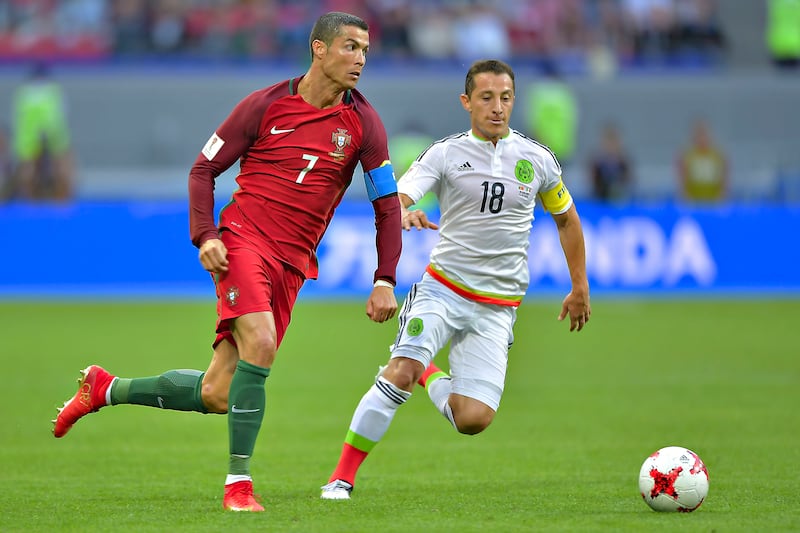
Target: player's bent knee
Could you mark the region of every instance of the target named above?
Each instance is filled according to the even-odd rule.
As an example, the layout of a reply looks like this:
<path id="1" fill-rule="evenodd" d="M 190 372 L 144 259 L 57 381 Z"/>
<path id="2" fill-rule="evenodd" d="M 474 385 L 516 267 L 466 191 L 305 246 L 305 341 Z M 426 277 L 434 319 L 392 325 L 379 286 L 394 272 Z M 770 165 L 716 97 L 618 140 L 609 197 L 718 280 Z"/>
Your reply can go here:
<path id="1" fill-rule="evenodd" d="M 456 420 L 458 432 L 466 435 L 475 435 L 480 433 L 486 429 L 492 422 L 492 418 L 484 419 L 478 420 L 468 420 L 463 422 Z"/>
<path id="2" fill-rule="evenodd" d="M 454 398 L 451 395 L 451 405 L 457 430 L 462 434 L 473 435 L 480 433 L 486 429 L 492 422 L 495 415 L 495 411 L 487 405 L 479 401 L 470 398 L 460 397 L 460 401 L 453 402 Z"/>
<path id="3" fill-rule="evenodd" d="M 239 343 L 239 355 L 241 359 L 251 364 L 262 367 L 270 368 L 274 361 L 277 350 L 277 343 L 274 337 L 265 336 L 260 338 L 254 339 L 246 343 Z"/>
<path id="4" fill-rule="evenodd" d="M 228 406 L 227 389 L 222 395 L 219 390 L 211 384 L 203 384 L 201 395 L 204 406 L 209 413 L 218 414 L 226 414 L 228 410 Z"/>
<path id="5" fill-rule="evenodd" d="M 394 357 L 390 362 L 386 369 L 383 370 L 382 376 L 399 388 L 406 391 L 412 391 L 414 387 L 424 370 L 423 365 L 418 361 L 404 357 Z"/>

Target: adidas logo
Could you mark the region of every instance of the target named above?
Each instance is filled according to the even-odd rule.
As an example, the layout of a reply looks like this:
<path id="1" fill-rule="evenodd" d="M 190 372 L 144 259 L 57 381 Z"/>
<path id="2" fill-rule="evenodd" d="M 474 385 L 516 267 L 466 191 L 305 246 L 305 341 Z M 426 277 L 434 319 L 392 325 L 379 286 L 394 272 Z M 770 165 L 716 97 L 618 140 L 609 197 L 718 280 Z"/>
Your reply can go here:
<path id="1" fill-rule="evenodd" d="M 468 170 L 472 170 L 473 168 L 469 162 L 467 161 L 457 167 L 457 170 L 462 171 Z"/>

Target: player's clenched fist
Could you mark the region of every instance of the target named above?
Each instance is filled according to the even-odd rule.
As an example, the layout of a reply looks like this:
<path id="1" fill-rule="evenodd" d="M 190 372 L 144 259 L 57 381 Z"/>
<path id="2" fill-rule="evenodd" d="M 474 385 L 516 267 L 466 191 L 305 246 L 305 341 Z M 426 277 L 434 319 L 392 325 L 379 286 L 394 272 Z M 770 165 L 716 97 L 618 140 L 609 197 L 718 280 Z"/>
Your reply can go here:
<path id="1" fill-rule="evenodd" d="M 210 272 L 217 273 L 227 272 L 228 268 L 227 249 L 220 239 L 209 239 L 202 244 L 199 250 L 199 259 L 204 269 Z"/>
<path id="2" fill-rule="evenodd" d="M 367 303 L 366 311 L 369 318 L 375 322 L 382 323 L 394 317 L 397 310 L 398 306 L 393 289 L 384 287 L 375 287 L 371 293 Z"/>

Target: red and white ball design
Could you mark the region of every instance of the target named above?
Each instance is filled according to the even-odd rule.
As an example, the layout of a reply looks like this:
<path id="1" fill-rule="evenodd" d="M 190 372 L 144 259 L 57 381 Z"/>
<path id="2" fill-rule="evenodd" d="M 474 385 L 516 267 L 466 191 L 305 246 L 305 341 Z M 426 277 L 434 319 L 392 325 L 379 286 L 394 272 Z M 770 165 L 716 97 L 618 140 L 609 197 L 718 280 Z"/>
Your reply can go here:
<path id="1" fill-rule="evenodd" d="M 657 450 L 645 460 L 639 473 L 639 487 L 642 498 L 654 510 L 663 511 L 691 512 L 698 508 L 707 496 L 709 485 L 707 468 L 698 455 L 685 447 L 670 446 Z"/>

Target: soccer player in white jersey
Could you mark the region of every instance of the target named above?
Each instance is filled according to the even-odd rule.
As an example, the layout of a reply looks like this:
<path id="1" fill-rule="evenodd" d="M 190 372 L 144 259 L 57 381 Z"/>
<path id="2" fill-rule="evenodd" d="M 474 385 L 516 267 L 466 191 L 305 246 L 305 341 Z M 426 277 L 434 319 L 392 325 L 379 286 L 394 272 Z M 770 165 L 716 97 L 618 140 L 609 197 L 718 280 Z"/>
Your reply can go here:
<path id="1" fill-rule="evenodd" d="M 471 118 L 471 130 L 436 141 L 422 153 L 397 183 L 403 211 L 403 229 L 439 229 L 441 238 L 430 254 L 430 263 L 420 281 L 411 288 L 399 317 L 399 330 L 388 362 L 355 409 L 337 466 L 320 493 L 323 499 L 349 499 L 358 468 L 388 429 L 398 407 L 407 401 L 416 382 L 425 388 L 434 405 L 460 434 L 478 434 L 491 424 L 503 393 L 509 348 L 512 343 L 516 312 L 529 284 L 528 247 L 536 197 L 555 220 L 571 279 L 571 290 L 563 300 L 558 320 L 569 317 L 570 331 L 581 331 L 591 316 L 583 234 L 579 216 L 561 176 L 561 167 L 551 150 L 509 127 L 515 96 L 514 72 L 509 65 L 495 59 L 475 62 L 468 71 L 461 103 Z M 440 225 L 429 221 L 424 211 L 407 209 L 431 190 L 437 195 L 441 210 Z M 449 340 L 451 344 L 448 357 L 451 375 L 445 374 L 432 361 Z"/>

